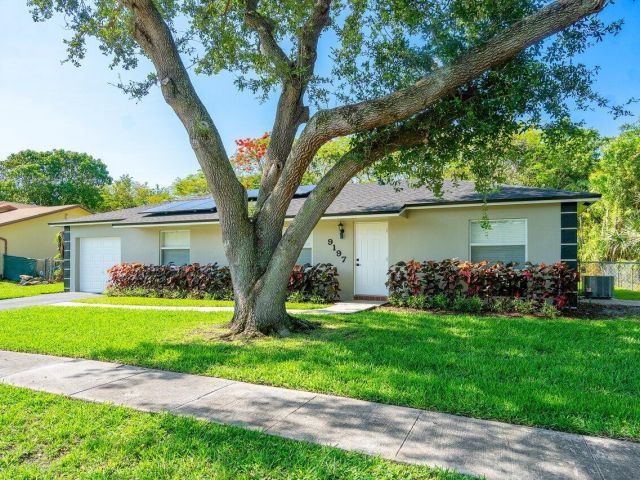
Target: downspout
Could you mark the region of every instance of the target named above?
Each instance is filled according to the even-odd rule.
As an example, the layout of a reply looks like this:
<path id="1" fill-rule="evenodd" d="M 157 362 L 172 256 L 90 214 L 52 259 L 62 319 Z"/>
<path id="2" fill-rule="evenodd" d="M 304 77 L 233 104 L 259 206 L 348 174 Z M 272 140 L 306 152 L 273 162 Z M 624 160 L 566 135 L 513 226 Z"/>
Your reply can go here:
<path id="1" fill-rule="evenodd" d="M 3 248 L 4 255 L 7 255 L 8 249 L 8 242 L 6 238 L 0 237 L 0 241 L 4 242 L 4 250 Z M 0 271 L 0 278 L 3 278 L 4 272 L 4 256 L 2 259 L 2 271 Z"/>

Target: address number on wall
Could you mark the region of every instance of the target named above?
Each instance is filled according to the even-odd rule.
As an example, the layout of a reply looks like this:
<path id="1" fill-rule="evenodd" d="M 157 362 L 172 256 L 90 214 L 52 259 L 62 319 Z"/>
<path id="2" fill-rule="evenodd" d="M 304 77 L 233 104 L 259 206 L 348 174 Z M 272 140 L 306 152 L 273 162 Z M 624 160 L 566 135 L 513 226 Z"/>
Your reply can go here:
<path id="1" fill-rule="evenodd" d="M 342 255 L 342 251 L 339 249 L 337 249 L 335 243 L 333 239 L 328 239 L 328 245 L 332 247 L 333 252 L 335 253 L 337 257 L 341 259 L 341 263 L 345 263 L 347 257 Z"/>

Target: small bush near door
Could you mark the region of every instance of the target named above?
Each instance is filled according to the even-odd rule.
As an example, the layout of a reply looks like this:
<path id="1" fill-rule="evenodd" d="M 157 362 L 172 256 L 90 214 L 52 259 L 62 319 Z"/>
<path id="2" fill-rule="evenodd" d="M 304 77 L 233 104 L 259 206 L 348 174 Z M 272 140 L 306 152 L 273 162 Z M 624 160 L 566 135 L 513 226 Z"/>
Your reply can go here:
<path id="1" fill-rule="evenodd" d="M 130 264 L 119 264 L 108 270 L 110 278 L 108 284 L 107 294 L 115 296 L 137 296 L 167 298 L 181 298 L 233 300 L 233 293 L 229 267 L 221 267 L 216 264 L 201 265 L 197 264 L 181 266 Z M 290 300 L 298 302 L 329 303 L 339 299 L 339 286 L 337 268 L 330 264 L 321 264 L 313 265 L 307 264 L 302 266 L 296 265 L 293 270 L 287 286 Z"/>
<path id="2" fill-rule="evenodd" d="M 440 310 L 452 310 L 473 313 L 483 310 L 506 312 L 531 313 L 543 311 L 547 313 L 566 307 L 577 290 L 579 275 L 577 271 L 562 263 L 550 265 L 536 265 L 528 264 L 523 268 L 517 268 L 513 265 L 499 263 L 491 265 L 486 262 L 477 263 L 465 262 L 455 259 L 450 259 L 439 262 L 432 261 L 420 262 L 414 261 L 400 262 L 389 268 L 387 284 L 390 294 L 391 305 L 415 308 L 432 308 Z"/>

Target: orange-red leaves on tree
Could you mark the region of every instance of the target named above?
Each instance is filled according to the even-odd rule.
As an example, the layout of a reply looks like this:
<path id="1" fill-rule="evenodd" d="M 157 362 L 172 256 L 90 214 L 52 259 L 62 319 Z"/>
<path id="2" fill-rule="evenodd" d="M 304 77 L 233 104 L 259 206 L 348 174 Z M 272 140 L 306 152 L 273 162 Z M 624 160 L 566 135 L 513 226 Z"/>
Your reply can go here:
<path id="1" fill-rule="evenodd" d="M 231 161 L 235 169 L 243 173 L 260 173 L 262 170 L 262 160 L 269 144 L 270 134 L 266 131 L 261 137 L 255 138 L 245 138 L 234 140 L 237 147 L 235 154 L 231 157 Z"/>

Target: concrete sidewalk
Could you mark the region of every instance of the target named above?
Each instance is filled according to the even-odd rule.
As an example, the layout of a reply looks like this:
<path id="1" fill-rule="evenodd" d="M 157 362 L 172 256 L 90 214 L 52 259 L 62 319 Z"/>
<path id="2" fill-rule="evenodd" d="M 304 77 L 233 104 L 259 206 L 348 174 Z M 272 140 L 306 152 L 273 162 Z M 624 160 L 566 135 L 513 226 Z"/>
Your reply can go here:
<path id="1" fill-rule="evenodd" d="M 220 379 L 93 361 L 14 352 L 0 351 L 0 381 L 7 384 L 66 395 L 75 398 L 127 406 L 140 410 L 188 415 L 212 422 L 237 425 L 279 436 L 337 447 L 408 463 L 437 466 L 494 479 L 544 479 L 548 478 L 629 480 L 640 478 L 640 444 L 603 438 L 584 436 L 362 401 L 346 398 Z"/>
<path id="2" fill-rule="evenodd" d="M 640 308 L 640 301 L 636 300 L 627 300 L 614 298 L 608 299 L 591 299 L 581 298 L 580 301 L 584 303 L 589 303 L 601 305 L 605 306 L 620 307 L 636 307 Z"/>
<path id="3" fill-rule="evenodd" d="M 127 305 L 115 304 L 85 303 L 69 301 L 66 301 L 55 304 L 55 306 L 72 307 L 83 307 L 106 308 L 171 311 L 189 311 L 212 312 L 232 312 L 234 307 L 209 307 L 187 306 L 164 306 L 142 305 Z M 385 303 L 386 302 L 366 301 L 350 301 L 348 302 L 339 302 L 321 309 L 288 309 L 287 311 L 292 314 L 350 314 L 370 310 Z"/>
<path id="4" fill-rule="evenodd" d="M 71 302 L 75 300 L 98 297 L 102 295 L 80 292 L 65 292 L 63 293 L 58 293 L 44 294 L 27 297 L 23 297 L 0 300 L 0 310 L 6 310 L 26 307 L 56 304 L 62 302 Z"/>

